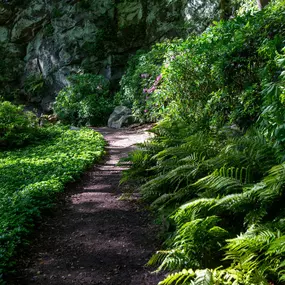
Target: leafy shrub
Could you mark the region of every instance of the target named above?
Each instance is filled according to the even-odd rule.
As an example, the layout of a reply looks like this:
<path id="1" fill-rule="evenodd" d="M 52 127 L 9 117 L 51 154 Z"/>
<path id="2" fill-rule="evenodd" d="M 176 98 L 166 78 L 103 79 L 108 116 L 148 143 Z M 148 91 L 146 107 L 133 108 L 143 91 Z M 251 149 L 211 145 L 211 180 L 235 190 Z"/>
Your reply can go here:
<path id="1" fill-rule="evenodd" d="M 40 217 L 43 210 L 48 209 L 52 207 L 57 193 L 64 190 L 64 184 L 78 178 L 81 173 L 103 154 L 105 144 L 102 136 L 90 129 L 82 129 L 79 131 L 72 131 L 62 127 L 54 126 L 46 130 L 47 139 L 37 146 L 31 146 L 13 151 L 4 151 L 0 153 L 0 249 L 0 276 L 4 273 L 14 264 L 12 258 L 21 246 L 28 243 L 27 238 L 32 231 L 35 223 Z"/>
<path id="2" fill-rule="evenodd" d="M 109 96 L 109 82 L 101 76 L 90 74 L 81 74 L 79 75 L 74 75 L 70 77 L 71 85 L 60 91 L 56 99 L 54 110 L 60 120 L 64 123 L 81 126 L 86 125 L 97 125 L 104 124 L 112 110 L 113 106 L 111 98 Z"/>
<path id="3" fill-rule="evenodd" d="M 0 43 L 0 97 L 2 97 L 6 100 L 14 100 L 18 94 L 20 85 L 20 78 L 24 71 L 24 62 L 20 59 L 13 52 L 9 51 L 9 44 L 8 46 L 4 43 Z"/>
<path id="4" fill-rule="evenodd" d="M 230 21 L 218 23 L 209 29 L 199 37 L 187 39 L 177 47 L 176 57 L 165 71 L 162 91 L 178 105 L 173 114 L 181 117 L 188 122 L 220 127 L 227 123 L 231 124 L 235 123 L 242 128 L 247 128 L 256 121 L 261 111 L 261 100 L 262 82 L 266 77 L 273 78 L 278 70 L 277 65 L 273 63 L 272 55 L 281 52 L 282 42 L 284 35 L 284 17 L 280 16 L 281 5 L 279 3 L 278 8 L 266 9 L 252 16 L 248 15 L 236 18 Z"/>
<path id="5" fill-rule="evenodd" d="M 38 102 L 42 99 L 45 86 L 45 82 L 43 77 L 41 76 L 43 75 L 32 74 L 34 75 L 31 75 L 25 79 L 24 88 L 25 93 L 26 93 L 28 103 L 29 102 Z"/>
<path id="6" fill-rule="evenodd" d="M 36 117 L 33 113 L 24 111 L 22 106 L 17 106 L 7 101 L 3 101 L 5 102 L 0 102 L 0 147 L 6 147 L 19 146 L 29 141 L 33 140 L 33 138 L 36 134 L 37 130 L 37 122 Z"/>
<path id="7" fill-rule="evenodd" d="M 160 70 L 163 79 L 159 87 L 159 93 L 166 103 L 168 111 L 164 119 L 152 131 L 156 136 L 129 156 L 133 163 L 132 167 L 124 173 L 123 180 L 136 179 L 144 183 L 140 189 L 142 196 L 163 222 L 167 231 L 163 248 L 153 255 L 149 263 L 158 266 L 158 270 L 167 270 L 172 273 L 159 284 L 240 284 L 244 285 L 259 284 L 283 284 L 285 279 L 285 260 L 284 241 L 285 237 L 283 200 L 285 196 L 284 153 L 284 44 L 285 0 L 273 1 L 262 11 L 237 17 L 229 21 L 216 23 L 202 35 L 175 42 L 168 46 L 164 61 Z"/>
<path id="8" fill-rule="evenodd" d="M 257 11 L 258 9 L 258 5 L 257 5 L 255 0 L 233 0 L 234 3 L 236 7 L 236 11 L 235 11 L 237 15 L 242 15 L 246 13 L 253 13 Z"/>
<path id="9" fill-rule="evenodd" d="M 265 136 L 269 139 L 275 141 L 276 145 L 281 144 L 284 148 L 285 140 L 285 113 L 284 115 L 285 100 L 285 49 L 283 49 L 283 54 L 278 54 L 275 59 L 277 66 L 281 69 L 276 73 L 280 75 L 275 78 L 266 78 L 263 82 L 262 98 L 263 100 L 263 107 L 259 122 Z"/>
<path id="10" fill-rule="evenodd" d="M 158 120 L 166 114 L 175 119 L 180 118 L 191 124 L 198 124 L 201 128 L 208 127 L 215 127 L 219 128 L 226 124 L 235 124 L 242 128 L 247 129 L 256 121 L 261 112 L 263 81 L 274 78 L 280 69 L 274 58 L 276 54 L 280 54 L 283 46 L 284 30 L 284 2 L 280 0 L 269 7 L 252 15 L 248 14 L 237 17 L 229 21 L 216 22 L 200 36 L 191 36 L 184 40 L 177 40 L 154 46 L 148 53 L 138 54 L 130 61 L 129 68 L 121 82 L 120 97 L 132 102 L 133 111 L 143 120 Z M 162 79 L 158 84 L 154 81 L 159 74 Z"/>
<path id="11" fill-rule="evenodd" d="M 151 265 L 159 265 L 158 270 L 167 269 L 171 271 L 182 270 L 186 268 L 198 269 L 207 267 L 211 269 L 223 265 L 225 269 L 216 271 L 223 277 L 226 273 L 238 284 L 263 284 L 256 281 L 261 276 L 276 281 L 280 276 L 275 273 L 278 268 L 282 269 L 283 253 L 270 251 L 270 258 L 275 261 L 270 262 L 269 257 L 264 259 L 263 255 L 272 247 L 267 243 L 283 237 L 284 230 L 283 221 L 284 213 L 282 205 L 282 198 L 284 194 L 284 163 L 279 164 L 279 151 L 260 134 L 256 131 L 252 130 L 244 135 L 233 129 L 222 130 L 217 134 L 204 132 L 188 135 L 184 127 L 180 129 L 176 126 L 175 133 L 171 124 L 163 124 L 161 130 L 159 126 L 154 130 L 156 136 L 152 141 L 142 145 L 142 149 L 131 155 L 134 165 L 123 176 L 137 180 L 138 176 L 142 181 L 147 181 L 141 188 L 142 197 L 149 202 L 152 209 L 164 218 L 168 217 L 168 238 L 165 242 L 163 250 L 157 252 L 150 261 Z M 182 272 L 178 275 L 174 274 L 173 279 L 169 277 L 160 284 L 175 284 Z M 252 252 L 248 249 L 249 243 L 253 239 L 259 240 L 261 244 L 252 245 Z M 260 229 L 253 232 L 249 229 L 257 225 Z M 227 269 L 229 259 L 233 261 L 232 267 Z M 270 233 L 263 237 L 263 230 Z M 245 236 L 240 237 L 236 238 L 243 231 Z M 227 261 L 223 261 L 223 255 L 227 256 Z M 236 244 L 243 241 L 238 249 Z M 230 251 L 235 250 L 235 257 Z M 188 126 L 188 134 L 192 131 Z M 251 258 L 252 253 L 257 259 Z M 274 238 L 270 235 L 274 231 Z M 168 283 L 171 279 L 175 283 Z M 245 238 L 250 234 L 250 238 Z M 241 265 L 244 270 L 240 270 Z"/>
<path id="12" fill-rule="evenodd" d="M 119 104 L 125 105 L 132 108 L 135 116 L 139 121 L 156 121 L 161 118 L 165 110 L 165 104 L 164 99 L 160 100 L 158 90 L 162 80 L 161 73 L 163 63 L 165 59 L 165 55 L 169 44 L 169 42 L 164 42 L 166 43 L 157 44 L 149 51 L 139 50 L 129 61 L 126 73 L 122 78 L 120 83 L 121 87 L 119 92 L 116 96 L 115 101 Z"/>

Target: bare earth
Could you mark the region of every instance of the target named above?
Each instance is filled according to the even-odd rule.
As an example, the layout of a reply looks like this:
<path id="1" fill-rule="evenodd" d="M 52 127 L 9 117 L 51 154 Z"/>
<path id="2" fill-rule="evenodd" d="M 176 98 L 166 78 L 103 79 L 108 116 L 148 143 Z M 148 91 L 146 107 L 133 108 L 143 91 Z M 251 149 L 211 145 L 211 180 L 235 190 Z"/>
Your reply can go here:
<path id="1" fill-rule="evenodd" d="M 108 154 L 104 162 L 94 167 L 82 176 L 81 181 L 68 186 L 64 200 L 52 216 L 44 222 L 38 231 L 30 248 L 28 256 L 22 261 L 16 277 L 11 278 L 7 283 L 15 285 L 20 284 L 24 285 L 33 284 L 58 285 L 70 284 L 117 285 L 152 285 L 157 284 L 159 280 L 158 276 L 150 273 L 150 269 L 144 266 L 155 249 L 156 245 L 156 227 L 152 225 L 146 212 L 133 201 L 119 199 L 122 193 L 119 184 L 122 168 L 116 165 L 120 158 L 127 156 L 127 153 L 133 149 L 135 143 L 142 142 L 149 136 L 143 128 L 115 130 L 106 128 L 96 129 L 102 133 L 109 144 L 107 148 Z"/>

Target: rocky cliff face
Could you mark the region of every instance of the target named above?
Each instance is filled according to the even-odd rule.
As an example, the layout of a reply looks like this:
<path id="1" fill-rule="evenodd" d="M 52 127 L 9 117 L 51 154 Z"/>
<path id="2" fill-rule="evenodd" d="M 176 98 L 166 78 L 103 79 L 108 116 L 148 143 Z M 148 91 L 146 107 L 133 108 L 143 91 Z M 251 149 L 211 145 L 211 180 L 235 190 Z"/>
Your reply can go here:
<path id="1" fill-rule="evenodd" d="M 71 73 L 82 72 L 89 72 L 97 74 L 102 74 L 115 85 L 121 77 L 129 55 L 141 47 L 148 46 L 164 37 L 173 37 L 181 35 L 183 25 L 197 15 L 197 2 L 195 7 L 190 5 L 188 1 L 152 0 L 39 0 L 13 1 L 3 0 L 0 7 L 0 92 L 6 96 L 13 96 L 11 86 L 19 86 L 16 96 L 42 107 L 43 111 L 48 112 L 57 93 L 60 89 L 69 84 L 68 77 Z M 216 3 L 209 1 L 210 15 L 206 15 L 207 19 L 215 15 Z M 202 26 L 198 29 L 203 29 L 207 22 L 202 20 Z"/>

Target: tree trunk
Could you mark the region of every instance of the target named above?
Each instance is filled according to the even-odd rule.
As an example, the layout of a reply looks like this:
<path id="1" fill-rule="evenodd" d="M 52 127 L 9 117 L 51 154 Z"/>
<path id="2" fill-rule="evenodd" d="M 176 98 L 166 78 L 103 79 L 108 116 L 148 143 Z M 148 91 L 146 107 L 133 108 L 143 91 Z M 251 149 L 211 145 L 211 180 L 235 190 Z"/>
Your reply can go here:
<path id="1" fill-rule="evenodd" d="M 231 1 L 229 0 L 220 0 L 220 3 L 221 19 L 225 20 L 229 18 L 231 15 Z"/>
<path id="2" fill-rule="evenodd" d="M 257 0 L 257 4 L 260 10 L 261 10 L 271 1 L 269 0 Z"/>

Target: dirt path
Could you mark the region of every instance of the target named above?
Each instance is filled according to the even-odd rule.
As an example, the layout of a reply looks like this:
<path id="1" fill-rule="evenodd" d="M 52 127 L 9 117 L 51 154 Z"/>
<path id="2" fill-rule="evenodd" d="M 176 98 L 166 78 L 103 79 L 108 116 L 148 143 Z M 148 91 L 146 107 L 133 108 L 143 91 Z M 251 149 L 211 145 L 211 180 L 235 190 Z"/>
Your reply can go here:
<path id="1" fill-rule="evenodd" d="M 155 229 L 150 223 L 146 213 L 138 209 L 137 205 L 129 201 L 119 200 L 120 193 L 119 183 L 122 167 L 115 166 L 119 159 L 125 156 L 133 147 L 133 143 L 142 142 L 148 137 L 144 129 L 128 130 L 114 130 L 106 128 L 98 129 L 109 143 L 107 157 L 102 164 L 95 166 L 83 176 L 81 181 L 69 187 L 63 205 L 54 213 L 54 217 L 48 219 L 40 228 L 33 244 L 30 249 L 30 256 L 25 262 L 17 278 L 10 280 L 7 284 L 36 284 L 53 285 L 76 284 L 141 285 L 153 285 L 158 283 L 158 277 L 150 274 L 144 266 L 155 249 Z"/>

